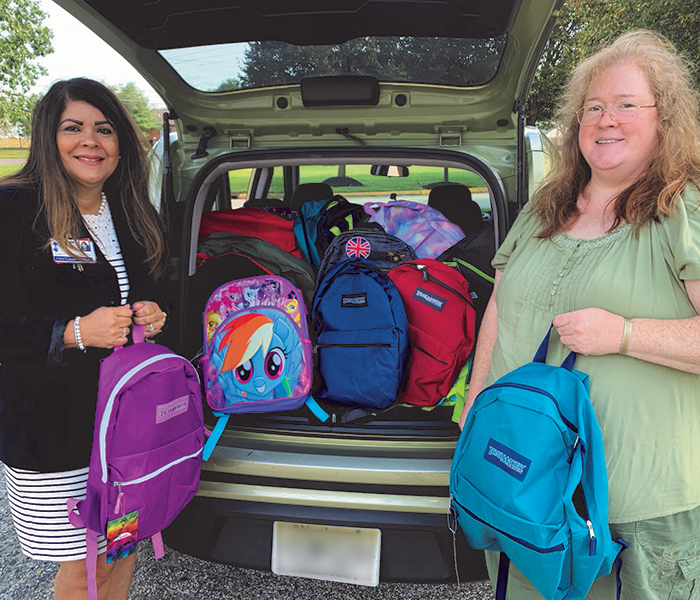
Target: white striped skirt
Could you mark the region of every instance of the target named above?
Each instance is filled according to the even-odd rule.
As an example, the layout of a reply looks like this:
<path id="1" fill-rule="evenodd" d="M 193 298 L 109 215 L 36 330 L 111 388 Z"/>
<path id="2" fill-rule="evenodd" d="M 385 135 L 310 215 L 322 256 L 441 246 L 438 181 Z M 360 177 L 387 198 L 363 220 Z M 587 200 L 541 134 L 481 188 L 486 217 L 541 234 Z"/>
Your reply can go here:
<path id="1" fill-rule="evenodd" d="M 19 539 L 22 552 L 31 559 L 59 562 L 84 559 L 86 555 L 85 529 L 72 527 L 68 519 L 66 501 L 72 498 L 85 499 L 88 468 L 54 473 L 42 473 L 17 469 L 5 466 L 9 505 L 15 529 Z M 105 552 L 106 542 L 103 536 L 98 535 L 98 553 Z"/>

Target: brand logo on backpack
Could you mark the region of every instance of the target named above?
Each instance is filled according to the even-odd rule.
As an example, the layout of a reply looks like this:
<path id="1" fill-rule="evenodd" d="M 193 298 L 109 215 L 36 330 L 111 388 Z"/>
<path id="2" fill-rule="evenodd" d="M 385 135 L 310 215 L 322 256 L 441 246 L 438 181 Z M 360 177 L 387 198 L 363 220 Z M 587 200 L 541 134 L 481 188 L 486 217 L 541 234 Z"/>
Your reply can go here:
<path id="1" fill-rule="evenodd" d="M 359 293 L 357 294 L 342 294 L 341 299 L 341 307 L 367 307 L 367 297 L 366 293 Z"/>
<path id="2" fill-rule="evenodd" d="M 156 408 L 156 423 L 158 424 L 166 421 L 182 413 L 187 411 L 189 403 L 189 396 L 183 396 L 167 404 L 159 405 Z"/>
<path id="3" fill-rule="evenodd" d="M 369 258 L 371 247 L 369 241 L 363 237 L 354 237 L 347 242 L 345 247 L 346 255 L 350 258 Z"/>
<path id="4" fill-rule="evenodd" d="M 442 313 L 442 311 L 447 300 L 422 288 L 417 287 L 412 297 L 414 299 Z"/>
<path id="5" fill-rule="evenodd" d="M 531 461 L 504 445 L 490 438 L 484 456 L 487 461 L 498 467 L 519 481 L 523 481 L 530 467 Z"/>

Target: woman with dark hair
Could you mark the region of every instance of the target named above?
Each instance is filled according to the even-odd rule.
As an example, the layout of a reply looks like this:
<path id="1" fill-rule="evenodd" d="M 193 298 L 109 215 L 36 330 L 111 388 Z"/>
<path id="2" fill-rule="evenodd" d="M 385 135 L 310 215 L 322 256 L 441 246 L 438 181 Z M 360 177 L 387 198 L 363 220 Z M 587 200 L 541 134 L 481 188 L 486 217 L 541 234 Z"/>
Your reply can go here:
<path id="1" fill-rule="evenodd" d="M 125 345 L 132 323 L 145 326 L 147 338 L 160 333 L 165 322 L 164 304 L 152 300 L 166 269 L 166 251 L 158 214 L 149 202 L 145 144 L 128 114 L 110 89 L 95 81 L 80 78 L 56 82 L 36 106 L 32 126 L 32 140 L 28 160 L 19 172 L 0 181 L 0 459 L 5 465 L 10 508 L 23 553 L 32 558 L 61 562 L 55 581 L 55 598 L 69 600 L 87 597 L 85 564 L 85 530 L 74 529 L 67 520 L 66 499 L 84 497 L 93 432 L 99 363 L 113 347 Z M 126 600 L 136 555 L 106 565 L 104 555 L 105 541 L 101 540 L 97 577 L 99 598 Z"/>
<path id="2" fill-rule="evenodd" d="M 558 115 L 561 157 L 535 196 L 519 217 L 493 260 L 497 280 L 482 324 L 462 423 L 479 390 L 531 359 L 552 322 L 554 326 L 547 363 L 559 365 L 571 349 L 577 353 L 576 369 L 589 375 L 591 400 L 602 431 L 609 484 L 609 519 L 613 535 L 630 545 L 622 554 L 622 598 L 626 600 L 695 599 L 700 589 L 700 236 L 700 108 L 688 66 L 665 37 L 647 31 L 628 32 L 574 69 Z M 534 600 L 542 597 L 511 564 L 507 598 Z M 615 575 L 596 580 L 586 599 L 615 598 Z M 487 564 L 493 582 L 496 577 L 498 559 L 487 551 Z"/>

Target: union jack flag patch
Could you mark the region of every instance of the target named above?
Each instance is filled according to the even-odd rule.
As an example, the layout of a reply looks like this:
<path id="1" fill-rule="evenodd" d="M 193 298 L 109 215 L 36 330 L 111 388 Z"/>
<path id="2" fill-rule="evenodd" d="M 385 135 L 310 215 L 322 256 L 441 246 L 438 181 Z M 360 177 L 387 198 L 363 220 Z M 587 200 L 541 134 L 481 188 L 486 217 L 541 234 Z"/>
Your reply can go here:
<path id="1" fill-rule="evenodd" d="M 346 254 L 349 258 L 369 258 L 371 248 L 368 240 L 362 237 L 356 237 L 350 239 L 346 244 L 345 248 Z"/>

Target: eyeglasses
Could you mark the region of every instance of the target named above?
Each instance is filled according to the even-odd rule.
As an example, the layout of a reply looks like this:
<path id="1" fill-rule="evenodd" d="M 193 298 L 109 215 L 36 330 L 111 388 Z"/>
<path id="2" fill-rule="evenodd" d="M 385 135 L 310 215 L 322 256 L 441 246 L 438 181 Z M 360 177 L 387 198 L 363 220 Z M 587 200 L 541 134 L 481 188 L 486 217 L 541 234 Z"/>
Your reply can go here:
<path id="1" fill-rule="evenodd" d="M 611 118 L 618 124 L 626 124 L 632 122 L 637 118 L 640 109 L 656 107 L 656 104 L 650 105 L 638 105 L 631 103 L 621 103 L 609 109 L 606 109 L 596 105 L 590 106 L 582 106 L 576 113 L 578 122 L 583 126 L 592 126 L 597 124 L 600 120 L 605 112 L 609 112 Z"/>

